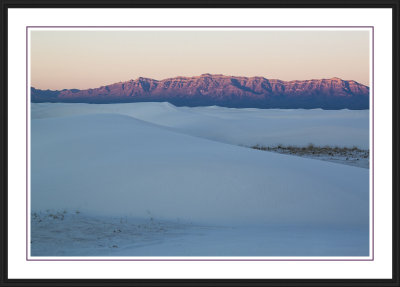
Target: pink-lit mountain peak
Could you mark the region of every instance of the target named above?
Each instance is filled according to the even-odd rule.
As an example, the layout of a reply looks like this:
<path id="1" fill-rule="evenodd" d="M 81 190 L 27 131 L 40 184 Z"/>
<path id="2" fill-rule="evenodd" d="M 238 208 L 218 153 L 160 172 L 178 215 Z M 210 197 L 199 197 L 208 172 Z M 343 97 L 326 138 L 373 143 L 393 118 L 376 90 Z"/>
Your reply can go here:
<path id="1" fill-rule="evenodd" d="M 79 102 L 102 103 L 150 101 L 167 101 L 177 105 L 195 106 L 216 105 L 231 107 L 285 108 L 328 108 L 332 109 L 343 108 L 364 109 L 369 107 L 369 88 L 355 81 L 347 81 L 339 78 L 284 81 L 276 79 L 269 79 L 257 76 L 253 77 L 229 76 L 218 74 L 202 74 L 198 76 L 188 77 L 181 76 L 160 80 L 142 77 L 125 82 L 121 82 L 93 89 L 81 90 L 43 91 L 32 88 L 32 102 L 39 102 L 47 101 L 56 102 Z"/>

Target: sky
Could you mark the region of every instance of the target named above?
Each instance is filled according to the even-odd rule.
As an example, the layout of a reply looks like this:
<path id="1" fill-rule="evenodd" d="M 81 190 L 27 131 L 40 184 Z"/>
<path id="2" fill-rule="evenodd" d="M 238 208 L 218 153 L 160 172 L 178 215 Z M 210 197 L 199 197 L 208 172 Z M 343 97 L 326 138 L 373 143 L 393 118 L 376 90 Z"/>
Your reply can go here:
<path id="1" fill-rule="evenodd" d="M 144 77 L 160 80 L 178 76 L 198 76 L 205 73 L 252 77 L 261 76 L 269 79 L 292 80 L 306 80 L 338 77 L 345 80 L 353 80 L 369 86 L 370 68 L 370 35 L 368 31 L 345 29 L 332 30 L 280 29 L 271 30 L 263 29 L 187 29 L 175 30 L 171 29 L 111 30 L 32 30 L 30 38 L 30 66 L 31 86 L 40 89 L 58 90 L 63 89 L 88 89 L 123 81 Z"/>

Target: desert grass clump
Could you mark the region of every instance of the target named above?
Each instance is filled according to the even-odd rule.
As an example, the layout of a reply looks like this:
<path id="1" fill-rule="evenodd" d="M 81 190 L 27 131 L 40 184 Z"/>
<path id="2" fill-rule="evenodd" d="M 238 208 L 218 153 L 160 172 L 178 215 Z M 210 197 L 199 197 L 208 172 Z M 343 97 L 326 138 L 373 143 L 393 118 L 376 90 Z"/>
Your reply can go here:
<path id="1" fill-rule="evenodd" d="M 309 143 L 306 148 L 308 150 L 314 150 L 316 147 L 311 143 Z"/>
<path id="2" fill-rule="evenodd" d="M 258 145 L 251 146 L 252 149 L 261 150 L 265 150 L 263 151 L 269 150 L 269 147 L 262 146 L 257 144 Z"/>
<path id="3" fill-rule="evenodd" d="M 307 146 L 296 146 L 292 145 L 284 146 L 283 144 L 279 144 L 275 146 L 263 146 L 259 144 L 250 147 L 259 150 L 268 151 L 272 151 L 280 153 L 298 155 L 303 156 L 310 155 L 319 157 L 325 155 L 333 157 L 338 156 L 347 157 L 349 161 L 350 157 L 359 156 L 365 158 L 369 158 L 369 150 L 362 150 L 355 146 L 351 147 L 347 147 L 331 146 L 326 145 L 324 146 L 317 146 L 310 142 Z M 360 155 L 356 155 L 353 153 L 363 153 Z"/>

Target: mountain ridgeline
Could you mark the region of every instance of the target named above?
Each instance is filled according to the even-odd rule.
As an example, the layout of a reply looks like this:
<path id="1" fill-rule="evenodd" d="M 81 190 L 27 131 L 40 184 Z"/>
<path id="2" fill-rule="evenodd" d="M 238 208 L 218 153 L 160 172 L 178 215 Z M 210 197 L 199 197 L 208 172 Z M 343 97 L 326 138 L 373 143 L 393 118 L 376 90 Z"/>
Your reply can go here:
<path id="1" fill-rule="evenodd" d="M 259 77 L 239 77 L 219 75 L 204 74 L 196 77 L 178 77 L 165 79 L 160 81 L 142 77 L 137 79 L 113 84 L 93 89 L 80 90 L 76 89 L 52 90 L 41 90 L 31 87 L 31 102 L 96 103 L 102 104 L 111 103 L 154 102 L 168 102 L 177 106 L 210 106 L 214 105 L 235 108 L 296 108 L 311 109 L 315 108 L 330 109 L 369 109 L 369 87 L 351 80 L 347 81 L 338 78 L 297 81 L 284 81 Z"/>

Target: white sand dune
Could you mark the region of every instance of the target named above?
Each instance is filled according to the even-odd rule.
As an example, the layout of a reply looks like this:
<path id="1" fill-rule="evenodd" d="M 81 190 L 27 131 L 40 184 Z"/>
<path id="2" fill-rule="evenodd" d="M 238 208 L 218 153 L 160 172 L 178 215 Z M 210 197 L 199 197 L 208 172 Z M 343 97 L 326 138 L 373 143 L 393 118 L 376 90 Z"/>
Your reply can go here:
<path id="1" fill-rule="evenodd" d="M 336 247 L 327 252 L 324 248 L 310 252 L 305 249 L 308 244 L 296 244 L 296 237 L 286 243 L 291 245 L 292 254 L 334 255 L 368 255 L 369 189 L 369 171 L 365 169 L 309 159 L 255 150 L 222 142 L 233 142 L 233 138 L 217 141 L 217 137 L 232 133 L 237 127 L 234 123 L 242 119 L 243 134 L 234 136 L 245 140 L 257 138 L 258 126 L 251 130 L 244 128 L 252 126 L 259 116 L 264 124 L 270 121 L 279 124 L 278 115 L 289 111 L 271 111 L 271 118 L 260 116 L 261 111 L 216 108 L 176 108 L 169 105 L 147 103 L 120 105 L 51 104 L 33 104 L 31 127 L 31 210 L 37 212 L 48 210 L 78 210 L 91 216 L 155 218 L 159 220 L 191 222 L 207 226 L 227 226 L 238 228 L 236 234 L 244 234 L 253 225 L 255 231 L 266 225 L 289 226 L 299 234 L 299 225 L 313 229 L 305 232 L 312 238 L 318 238 L 316 245 L 335 244 L 331 238 L 342 238 Z M 196 245 L 202 240 L 183 240 L 188 236 L 182 236 L 182 244 L 176 246 L 176 254 L 182 254 L 179 246 L 186 246 L 185 255 L 197 255 L 202 249 L 205 255 L 212 255 L 216 241 L 224 240 L 222 234 L 206 233 L 203 249 Z M 279 242 L 274 250 L 272 243 L 255 250 L 251 243 L 252 236 L 246 235 L 241 250 L 236 250 L 234 241 L 222 253 L 235 255 L 253 255 L 259 251 L 260 255 L 276 254 L 285 248 Z M 141 247 L 134 245 L 124 255 L 143 254 L 155 255 L 145 245 Z M 173 253 L 166 242 L 154 248 L 162 255 Z M 336 230 L 329 239 L 322 235 L 324 228 Z M 339 114 L 328 116 L 332 121 L 347 122 Z M 73 245 L 84 253 L 84 249 L 75 244 L 65 246 L 74 255 Z M 213 126 L 213 120 L 219 114 L 226 122 L 219 118 L 214 123 L 230 123 Z M 297 111 L 298 121 L 302 121 L 304 111 Z M 322 113 L 331 111 L 309 111 L 318 113 L 317 118 L 323 118 Z M 209 126 L 209 134 L 203 138 L 199 130 L 206 133 Z M 194 127 L 194 136 L 189 134 L 189 127 Z M 313 116 L 304 115 L 311 124 Z M 360 239 L 360 246 L 354 243 L 354 238 Z M 254 138 L 247 137 L 246 133 L 254 133 Z M 123 253 L 120 245 L 115 254 Z M 161 252 L 162 245 L 170 252 Z M 275 232 L 272 238 L 279 238 L 279 233 Z M 284 116 L 283 122 L 293 121 Z M 355 121 L 364 116 L 356 114 Z M 317 132 L 324 124 L 319 122 Z M 332 130 L 340 130 L 339 124 Z M 289 132 L 282 128 L 279 133 Z M 59 254 L 69 254 L 65 250 Z M 346 115 L 346 111 L 337 111 Z"/>
<path id="2" fill-rule="evenodd" d="M 320 146 L 327 145 L 331 146 L 350 147 L 356 146 L 362 149 L 369 149 L 369 110 L 325 110 L 319 109 L 307 110 L 299 109 L 293 110 L 271 109 L 238 109 L 218 107 L 199 107 L 195 108 L 181 107 L 176 107 L 168 103 L 140 103 L 95 105 L 97 104 L 44 104 L 32 104 L 32 118 L 59 117 L 70 115 L 77 115 L 107 113 L 126 115 L 188 134 L 232 144 L 249 146 L 256 145 L 272 146 L 280 144 L 305 146 L 310 143 Z"/>

